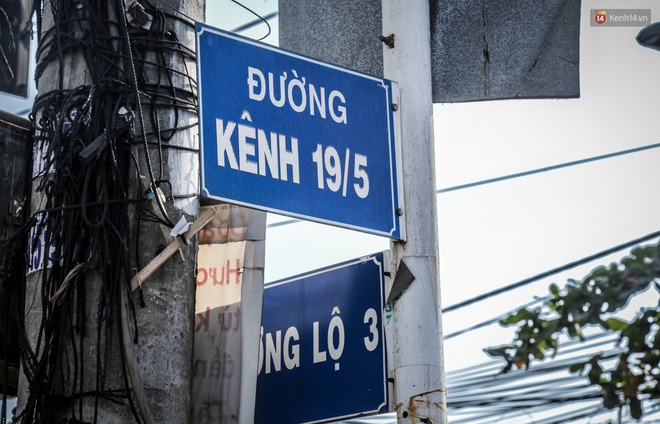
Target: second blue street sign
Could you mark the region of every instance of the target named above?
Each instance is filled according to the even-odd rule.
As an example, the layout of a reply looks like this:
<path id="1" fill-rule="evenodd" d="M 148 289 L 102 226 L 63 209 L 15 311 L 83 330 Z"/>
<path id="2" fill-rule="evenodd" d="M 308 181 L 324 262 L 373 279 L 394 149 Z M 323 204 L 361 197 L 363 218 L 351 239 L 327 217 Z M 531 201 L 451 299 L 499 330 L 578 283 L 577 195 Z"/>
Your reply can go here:
<path id="1" fill-rule="evenodd" d="M 367 414 L 388 412 L 388 372 L 384 320 L 385 301 L 384 262 L 383 254 L 379 253 L 265 285 L 262 325 L 261 346 L 256 398 L 255 424 L 283 424 L 334 421 Z"/>
<path id="2" fill-rule="evenodd" d="M 197 23 L 197 44 L 202 196 L 397 239 L 406 239 L 401 217 L 403 207 L 400 187 L 397 104 L 398 90 L 396 83 L 334 66 Z"/>

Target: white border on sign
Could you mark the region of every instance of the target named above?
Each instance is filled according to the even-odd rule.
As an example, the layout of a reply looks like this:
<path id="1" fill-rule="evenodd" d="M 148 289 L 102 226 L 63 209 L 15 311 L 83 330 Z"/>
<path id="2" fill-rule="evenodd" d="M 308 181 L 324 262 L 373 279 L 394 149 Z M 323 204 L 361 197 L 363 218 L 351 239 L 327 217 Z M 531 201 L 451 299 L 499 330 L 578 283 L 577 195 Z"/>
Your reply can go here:
<path id="1" fill-rule="evenodd" d="M 330 420 L 338 420 L 357 417 L 366 414 L 376 414 L 384 407 L 388 406 L 388 399 L 390 399 L 390 394 L 388 387 L 387 380 L 389 376 L 387 351 L 388 351 L 387 341 L 385 331 L 384 313 L 386 297 L 385 296 L 385 268 L 389 262 L 389 251 L 381 252 L 383 255 L 383 263 L 379 262 L 374 254 L 316 270 L 289 278 L 270 283 L 264 284 L 264 290 L 280 286 L 301 280 L 307 278 L 323 274 L 355 265 L 362 264 L 372 261 L 379 267 L 380 283 L 379 287 L 381 299 L 381 321 L 380 336 L 383 343 L 382 347 L 384 384 L 383 389 L 384 402 L 379 405 L 375 410 L 366 411 L 340 416 L 325 418 L 321 420 L 305 422 L 300 424 L 310 424 L 326 422 Z"/>

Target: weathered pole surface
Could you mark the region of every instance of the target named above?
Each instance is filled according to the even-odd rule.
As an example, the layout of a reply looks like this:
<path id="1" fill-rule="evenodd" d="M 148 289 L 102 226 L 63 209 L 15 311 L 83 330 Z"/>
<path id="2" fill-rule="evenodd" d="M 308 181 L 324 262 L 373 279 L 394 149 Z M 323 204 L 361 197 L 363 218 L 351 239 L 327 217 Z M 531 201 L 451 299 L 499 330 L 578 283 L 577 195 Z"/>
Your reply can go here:
<path id="1" fill-rule="evenodd" d="M 19 389 L 19 422 L 187 423 L 190 402 L 194 312 L 196 242 L 187 243 L 133 293 L 129 280 L 171 241 L 170 229 L 181 219 L 192 221 L 198 212 L 198 154 L 193 20 L 203 21 L 204 0 L 160 0 L 156 6 L 131 0 L 72 2 L 67 1 L 37 2 L 39 41 L 37 78 L 38 94 L 33 110 L 36 131 L 32 202 L 32 227 L 25 324 L 26 343 L 22 348 L 22 377 Z"/>
<path id="2" fill-rule="evenodd" d="M 446 397 L 444 379 L 440 302 L 440 289 L 438 277 L 437 206 L 436 207 L 430 50 L 429 2 L 420 0 L 409 2 L 383 0 L 383 35 L 393 40 L 393 48 L 384 44 L 384 77 L 399 82 L 400 92 L 399 109 L 401 113 L 403 183 L 405 207 L 404 212 L 407 238 L 405 242 L 392 242 L 391 247 L 394 265 L 400 267 L 402 261 L 415 279 L 392 304 L 392 311 L 394 400 L 398 423 L 446 423 Z"/>

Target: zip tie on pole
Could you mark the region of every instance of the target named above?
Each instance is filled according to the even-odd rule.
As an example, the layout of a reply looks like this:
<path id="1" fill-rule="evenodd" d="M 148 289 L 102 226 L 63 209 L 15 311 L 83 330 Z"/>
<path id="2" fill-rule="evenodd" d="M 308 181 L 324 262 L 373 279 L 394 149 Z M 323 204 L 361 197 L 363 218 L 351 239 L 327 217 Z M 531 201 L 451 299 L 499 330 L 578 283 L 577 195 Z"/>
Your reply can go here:
<path id="1" fill-rule="evenodd" d="M 191 224 L 189 229 L 183 234 L 175 238 L 172 242 L 133 277 L 131 281 L 131 290 L 134 291 L 150 276 L 185 243 L 186 243 L 210 221 L 220 210 L 216 207 L 211 207 L 201 215 Z"/>

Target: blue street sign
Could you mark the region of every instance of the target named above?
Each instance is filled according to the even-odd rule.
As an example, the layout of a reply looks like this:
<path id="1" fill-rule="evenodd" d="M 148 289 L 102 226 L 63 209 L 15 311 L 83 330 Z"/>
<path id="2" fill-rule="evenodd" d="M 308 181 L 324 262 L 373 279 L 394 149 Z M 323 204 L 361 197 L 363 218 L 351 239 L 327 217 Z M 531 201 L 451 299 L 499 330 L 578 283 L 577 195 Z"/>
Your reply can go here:
<path id="1" fill-rule="evenodd" d="M 202 195 L 209 198 L 330 224 L 397 239 L 406 239 L 400 216 L 403 209 L 399 172 L 398 115 L 396 103 L 398 88 L 396 83 L 334 66 L 197 23 L 197 51 Z"/>
<path id="2" fill-rule="evenodd" d="M 257 385 L 255 423 L 274 424 L 308 423 L 349 418 L 364 414 L 388 412 L 387 366 L 383 314 L 385 304 L 383 254 L 379 253 L 271 284 L 265 285 L 262 325 L 261 347 Z"/>

